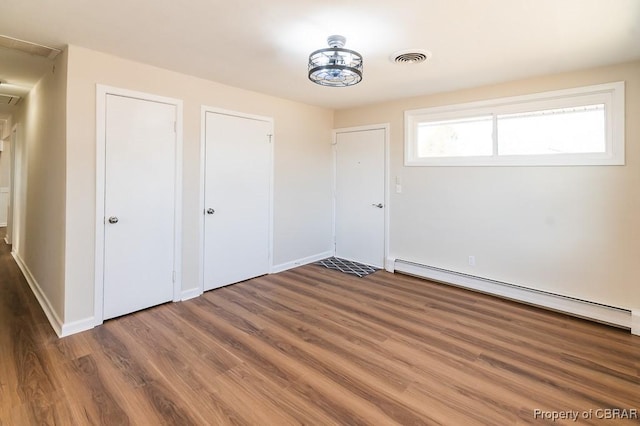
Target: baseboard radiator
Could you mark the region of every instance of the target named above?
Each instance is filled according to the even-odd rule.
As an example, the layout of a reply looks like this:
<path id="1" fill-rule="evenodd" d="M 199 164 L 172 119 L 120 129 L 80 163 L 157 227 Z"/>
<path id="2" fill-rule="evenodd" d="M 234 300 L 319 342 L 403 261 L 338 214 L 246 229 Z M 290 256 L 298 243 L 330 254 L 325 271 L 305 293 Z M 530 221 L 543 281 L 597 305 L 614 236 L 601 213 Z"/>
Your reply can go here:
<path id="1" fill-rule="evenodd" d="M 632 329 L 632 311 L 565 296 L 489 279 L 398 259 L 393 261 L 393 272 L 398 272 L 442 283 L 465 288 L 557 311 L 583 318 L 627 329 Z"/>

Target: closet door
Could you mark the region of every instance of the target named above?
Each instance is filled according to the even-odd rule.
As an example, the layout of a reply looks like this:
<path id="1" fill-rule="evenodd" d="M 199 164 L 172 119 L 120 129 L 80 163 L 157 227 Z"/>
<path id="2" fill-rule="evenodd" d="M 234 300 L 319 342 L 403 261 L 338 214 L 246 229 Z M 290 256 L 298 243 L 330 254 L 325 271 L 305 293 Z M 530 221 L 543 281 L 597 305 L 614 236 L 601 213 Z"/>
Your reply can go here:
<path id="1" fill-rule="evenodd" d="M 176 105 L 122 96 L 106 94 L 104 236 L 104 281 L 103 318 L 107 319 L 173 300 L 174 293 L 174 264 L 176 254 L 174 250 L 175 228 L 176 142 Z"/>
<path id="2" fill-rule="evenodd" d="M 272 150 L 271 139 L 273 124 L 271 120 L 210 111 L 205 113 L 205 194 L 204 257 L 204 291 L 209 290 L 269 273 L 270 255 L 271 198 L 270 187 L 272 160 Z"/>

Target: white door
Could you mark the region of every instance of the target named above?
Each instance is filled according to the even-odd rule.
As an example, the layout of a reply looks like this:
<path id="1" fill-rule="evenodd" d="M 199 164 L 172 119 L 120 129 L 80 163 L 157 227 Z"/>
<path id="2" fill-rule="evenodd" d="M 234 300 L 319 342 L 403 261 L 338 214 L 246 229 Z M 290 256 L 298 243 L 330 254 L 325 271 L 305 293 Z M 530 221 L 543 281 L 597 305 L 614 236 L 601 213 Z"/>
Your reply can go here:
<path id="1" fill-rule="evenodd" d="M 164 103 L 106 94 L 106 105 L 105 176 L 104 279 L 103 318 L 108 319 L 173 300 L 175 217 L 176 153 L 177 141 L 175 127 L 177 106 Z"/>
<path id="2" fill-rule="evenodd" d="M 205 112 L 205 206 L 204 255 L 204 290 L 209 290 L 269 273 L 270 236 L 270 187 L 272 156 L 271 138 L 272 121 L 213 112 Z"/>
<path id="3" fill-rule="evenodd" d="M 337 132 L 336 137 L 336 165 L 335 238 L 336 257 L 358 262 L 380 268 L 384 267 L 385 191 L 385 128 L 368 130 Z"/>

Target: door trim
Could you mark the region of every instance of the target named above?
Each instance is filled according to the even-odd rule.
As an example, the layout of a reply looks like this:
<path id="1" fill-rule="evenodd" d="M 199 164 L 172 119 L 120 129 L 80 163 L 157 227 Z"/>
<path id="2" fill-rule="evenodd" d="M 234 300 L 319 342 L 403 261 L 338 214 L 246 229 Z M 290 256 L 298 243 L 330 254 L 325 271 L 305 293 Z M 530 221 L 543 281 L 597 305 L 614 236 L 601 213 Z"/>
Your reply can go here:
<path id="1" fill-rule="evenodd" d="M 384 248 L 383 267 L 387 269 L 388 258 L 389 254 L 389 219 L 390 215 L 389 190 L 390 162 L 389 158 L 390 154 L 390 142 L 389 138 L 390 130 L 390 123 L 375 124 L 353 127 L 341 128 L 333 129 L 332 134 L 333 164 L 332 189 L 333 193 L 332 220 L 333 245 L 332 250 L 334 256 L 336 249 L 336 208 L 337 180 L 337 151 L 336 147 L 338 134 L 374 130 L 384 130 L 384 207 Z"/>
<path id="2" fill-rule="evenodd" d="M 95 221 L 95 261 L 94 296 L 94 326 L 103 324 L 104 314 L 103 306 L 104 294 L 104 234 L 105 230 L 104 215 L 105 202 L 106 142 L 106 95 L 112 95 L 126 97 L 141 100 L 168 104 L 176 107 L 176 141 L 175 164 L 174 249 L 174 264 L 175 276 L 173 288 L 173 301 L 179 301 L 182 287 L 182 162 L 183 140 L 183 100 L 177 99 L 99 84 L 96 84 L 96 212 Z"/>
<path id="3" fill-rule="evenodd" d="M 272 131 L 269 164 L 269 190 L 268 199 L 269 203 L 268 216 L 268 240 L 268 273 L 273 273 L 273 249 L 274 245 L 273 230 L 274 208 L 273 196 L 274 178 L 274 147 L 275 143 L 274 118 L 251 114 L 209 106 L 201 105 L 201 112 L 200 162 L 200 185 L 199 214 L 200 218 L 199 223 L 199 257 L 198 280 L 199 285 L 197 294 L 191 291 L 184 300 L 198 296 L 204 293 L 204 263 L 205 225 L 205 181 L 206 159 L 206 113 L 214 113 L 255 120 L 264 121 L 270 123 Z"/>

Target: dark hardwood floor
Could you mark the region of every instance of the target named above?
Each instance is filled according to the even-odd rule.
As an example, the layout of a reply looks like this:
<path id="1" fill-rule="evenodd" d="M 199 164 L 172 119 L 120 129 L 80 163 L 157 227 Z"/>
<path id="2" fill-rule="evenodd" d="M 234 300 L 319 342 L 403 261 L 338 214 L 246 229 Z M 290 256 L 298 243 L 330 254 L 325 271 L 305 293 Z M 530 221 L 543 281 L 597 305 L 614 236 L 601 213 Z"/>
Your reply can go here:
<path id="1" fill-rule="evenodd" d="M 4 245 L 0 250 L 0 425 L 160 425 L 286 425 L 290 424 L 331 425 L 445 424 L 449 425 L 596 424 L 638 423 L 638 419 L 604 419 L 615 414 L 633 416 L 640 407 L 640 338 L 626 331 L 443 285 L 382 271 L 361 279 L 312 265 L 219 289 L 187 302 L 167 304 L 106 322 L 93 330 L 61 339 L 57 338 Z M 570 411 L 589 418 L 553 421 L 542 416 Z"/>

